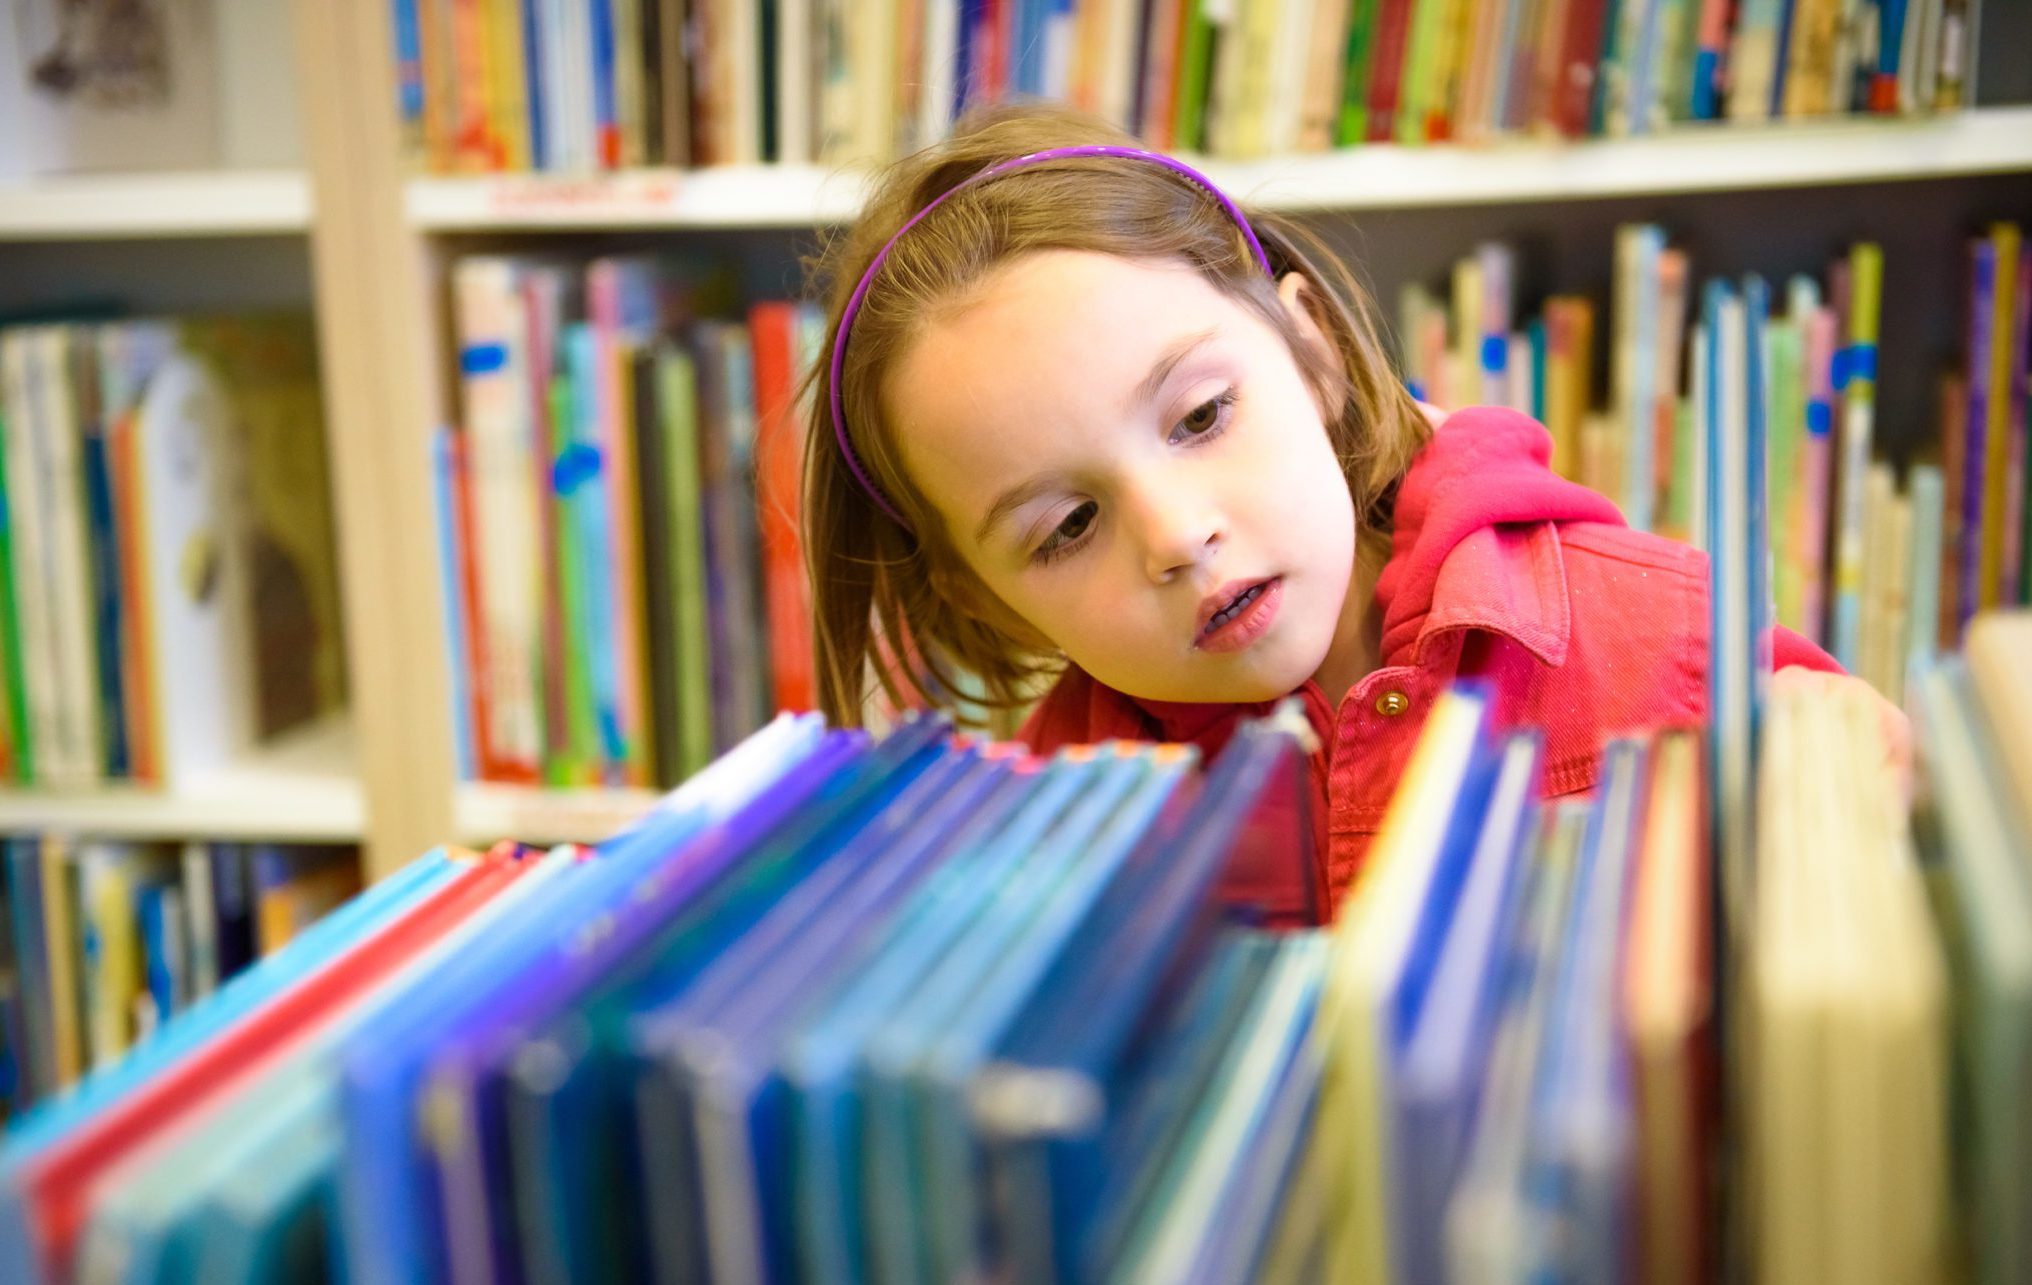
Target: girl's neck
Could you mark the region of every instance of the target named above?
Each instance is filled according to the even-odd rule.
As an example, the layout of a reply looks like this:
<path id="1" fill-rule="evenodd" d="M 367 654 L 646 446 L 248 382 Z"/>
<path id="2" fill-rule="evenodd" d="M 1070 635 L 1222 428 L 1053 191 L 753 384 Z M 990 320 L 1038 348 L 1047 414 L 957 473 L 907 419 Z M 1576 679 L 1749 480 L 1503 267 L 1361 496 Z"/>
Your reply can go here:
<path id="1" fill-rule="evenodd" d="M 1330 648 L 1313 679 L 1331 705 L 1337 707 L 1348 691 L 1378 665 L 1382 615 L 1375 599 L 1375 586 L 1389 555 L 1390 531 L 1359 531 L 1348 589 Z"/>

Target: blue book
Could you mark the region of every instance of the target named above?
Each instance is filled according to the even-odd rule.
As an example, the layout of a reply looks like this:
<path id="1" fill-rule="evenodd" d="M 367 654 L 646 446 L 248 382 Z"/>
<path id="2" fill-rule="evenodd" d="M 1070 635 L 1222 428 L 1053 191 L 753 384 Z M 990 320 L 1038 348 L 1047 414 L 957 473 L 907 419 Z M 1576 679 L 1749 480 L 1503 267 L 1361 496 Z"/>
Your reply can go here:
<path id="1" fill-rule="evenodd" d="M 1549 1010 L 1526 1140 L 1525 1180 L 1539 1255 L 1530 1269 L 1542 1279 L 1610 1281 L 1621 1277 L 1635 1247 L 1626 1194 L 1633 1187 L 1637 1147 L 1620 989 L 1622 949 L 1629 886 L 1640 840 L 1646 754 L 1637 741 L 1618 741 L 1606 750 L 1601 785 L 1575 873 L 1564 947 Z"/>
<path id="2" fill-rule="evenodd" d="M 842 888 L 808 886 L 722 956 L 687 995 L 631 1018 L 632 1079 L 642 1108 L 638 1125 L 649 1200 L 657 1212 L 652 1229 L 657 1261 L 667 1270 L 705 1275 L 713 1262 L 731 1276 L 735 1264 L 777 1280 L 794 1274 L 795 1238 L 781 1108 L 783 1091 L 771 1074 L 796 1015 L 852 973 L 908 899 L 955 857 L 972 817 L 1006 815 L 1028 790 L 1007 756 L 984 759 L 962 752 L 947 769 L 920 779 L 922 798 L 901 797 L 863 839 L 879 849 L 864 862 L 861 876 Z M 716 1232 L 707 1246 L 708 1205 Z M 710 1186 L 696 1180 L 702 1171 L 716 1175 Z"/>
<path id="3" fill-rule="evenodd" d="M 981 844 L 978 855 L 949 867 L 955 877 L 927 889 L 919 904 L 906 912 L 881 950 L 788 1046 L 780 1065 L 792 1102 L 791 1144 L 796 1155 L 797 1204 L 801 1214 L 801 1261 L 807 1272 L 818 1268 L 850 1280 L 866 1279 L 871 1245 L 862 1237 L 869 1195 L 864 1189 L 860 1062 L 867 1040 L 976 922 L 986 906 L 1017 873 L 1038 840 L 1091 784 L 1100 769 L 1089 759 L 1060 757 L 1042 774 L 1024 805 L 1003 823 L 968 842 Z"/>
<path id="4" fill-rule="evenodd" d="M 131 762 L 126 725 L 123 661 L 126 634 L 121 606 L 121 575 L 118 534 L 115 525 L 103 418 L 95 417 L 80 422 L 80 460 L 84 494 L 98 685 L 100 765 L 108 777 L 119 778 L 129 775 Z M 90 346 L 94 331 L 81 328 L 76 341 Z"/>
<path id="5" fill-rule="evenodd" d="M 559 927 L 597 922 L 652 879 L 667 878 L 675 862 L 708 861 L 714 854 L 711 837 L 767 824 L 803 803 L 862 743 L 852 733 L 821 734 L 815 719 L 780 719 L 688 781 L 644 821 L 602 847 L 592 869 L 547 903 L 530 906 L 470 951 L 446 963 L 428 985 L 361 1027 L 342 1054 L 346 1139 L 338 1186 L 343 1234 L 333 1238 L 338 1274 L 383 1281 L 428 1280 L 435 1240 L 429 1179 L 413 1126 L 416 1091 L 438 1042 L 484 1026 L 487 1017 L 528 975 L 570 944 L 558 939 Z"/>
<path id="6" fill-rule="evenodd" d="M 478 677 L 470 673 L 462 582 L 464 565 L 471 552 L 463 547 L 457 515 L 457 481 L 461 452 L 454 433 L 441 428 L 432 434 L 431 452 L 438 531 L 439 572 L 444 605 L 445 640 L 451 688 L 454 750 L 458 780 L 473 780 L 478 776 L 470 715 L 470 685 Z"/>

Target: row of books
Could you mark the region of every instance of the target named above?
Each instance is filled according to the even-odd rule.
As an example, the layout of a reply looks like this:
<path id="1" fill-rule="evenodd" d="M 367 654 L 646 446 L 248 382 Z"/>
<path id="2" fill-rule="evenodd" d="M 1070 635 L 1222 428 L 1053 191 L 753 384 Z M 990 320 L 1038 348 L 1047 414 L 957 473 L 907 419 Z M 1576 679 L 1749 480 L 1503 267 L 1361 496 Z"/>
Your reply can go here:
<path id="1" fill-rule="evenodd" d="M 1313 860 L 1302 717 L 1294 710 L 1246 727 L 1202 773 L 1189 747 L 1102 745 L 1039 760 L 914 717 L 880 740 L 785 714 L 692 779 L 636 828 L 596 848 L 428 855 L 335 912 L 78 1089 L 16 1123 L 0 1153 L 0 1249 L 9 1279 L 122 1281 L 764 1279 L 1377 1280 L 1560 1278 L 1710 1280 L 1739 1242 L 1771 1280 L 1940 1280 L 1958 1243 L 1997 1281 L 2023 1270 L 2032 1013 L 2032 873 L 2025 866 L 2032 688 L 2018 664 L 2032 629 L 2023 616 L 1978 621 L 1971 656 L 1924 671 L 1920 725 L 1926 786 L 1916 841 L 1873 699 L 1858 688 L 1784 687 L 1763 712 L 1755 861 L 1733 870 L 1719 854 L 1723 796 L 1698 729 L 1636 734 L 1607 748 L 1593 795 L 1542 801 L 1538 734 L 1500 728 L 1487 694 L 1463 685 L 1435 704 L 1360 875 L 1330 930 L 1263 925 L 1321 911 L 1260 898 Z M 1945 894 L 1928 904 L 1921 857 Z"/>
<path id="2" fill-rule="evenodd" d="M 2001 222 L 1973 239 L 1964 366 L 1943 376 L 1938 430 L 1906 445 L 1902 473 L 1873 449 L 1878 328 L 1885 268 L 1879 247 L 1860 242 L 1819 277 L 1794 275 L 1761 322 L 1758 339 L 1776 615 L 1896 699 L 1909 660 L 1956 644 L 1975 611 L 2032 601 L 2027 560 L 2025 422 L 2032 389 L 2026 309 L 2032 306 L 2032 262 L 2020 255 L 2017 225 Z M 1489 242 L 1455 263 L 1444 300 L 1422 283 L 1407 285 L 1399 301 L 1400 348 L 1407 381 L 1420 396 L 1443 406 L 1502 403 L 1535 415 L 1553 434 L 1555 468 L 1616 500 L 1633 525 L 1707 545 L 1706 373 L 1711 337 L 1686 254 L 1655 224 L 1618 228 L 1606 319 L 1587 295 L 1552 295 L 1534 318 L 1520 319 L 1515 249 Z M 1604 366 L 1609 382 L 1598 399 L 1592 373 Z"/>
<path id="3" fill-rule="evenodd" d="M 333 713 L 344 699 L 336 562 L 312 331 L 303 318 L 23 325 L 0 331 L 0 690 L 0 779 L 61 789 L 115 778 L 171 786 L 221 766 L 256 741 Z"/>
<path id="4" fill-rule="evenodd" d="M 0 839 L 6 860 L 0 886 L 0 1090 L 10 1116 L 60 1094 L 86 1073 L 116 1062 L 128 1049 L 259 958 L 272 953 L 361 888 L 357 851 L 349 848 L 195 842 L 176 844 L 70 839 L 49 833 Z"/>
<path id="5" fill-rule="evenodd" d="M 433 172 L 564 171 L 760 162 L 846 164 L 874 162 L 941 139 L 968 107 L 1018 98 L 1058 99 L 1110 118 L 1159 147 L 1233 156 L 1282 154 L 1375 142 L 1483 141 L 1510 134 L 1640 135 L 1680 121 L 1758 121 L 1855 112 L 1910 113 L 1955 108 L 1967 100 L 1975 0 L 1759 0 L 1741 5 L 1705 0 L 1071 0 L 1050 4 L 1011 0 L 783 0 L 764 6 L 732 0 L 393 0 L 398 103 L 410 152 Z"/>
<path id="6" fill-rule="evenodd" d="M 721 287 L 649 258 L 602 258 L 582 267 L 531 259 L 475 255 L 452 268 L 462 387 L 463 428 L 445 439 L 439 459 L 447 576 L 466 776 L 556 784 L 671 785 L 761 725 L 772 709 L 814 706 L 809 611 L 797 527 L 804 426 L 794 390 L 820 339 L 816 310 L 776 301 L 750 306 L 743 322 L 709 315 Z"/>

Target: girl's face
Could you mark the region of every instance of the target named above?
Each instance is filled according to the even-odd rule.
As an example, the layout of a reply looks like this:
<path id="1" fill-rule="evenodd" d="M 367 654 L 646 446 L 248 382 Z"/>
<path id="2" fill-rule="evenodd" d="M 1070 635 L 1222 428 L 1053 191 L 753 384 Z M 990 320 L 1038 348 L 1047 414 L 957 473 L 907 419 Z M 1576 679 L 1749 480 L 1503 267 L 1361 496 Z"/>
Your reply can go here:
<path id="1" fill-rule="evenodd" d="M 1354 641 L 1361 610 L 1345 611 L 1357 535 L 1352 499 L 1309 385 L 1280 333 L 1184 265 L 1056 249 L 1026 256 L 998 270 L 966 304 L 934 322 L 908 349 L 884 392 L 908 472 L 938 510 L 956 549 L 996 600 L 978 608 L 1020 637 L 1025 625 L 1098 681 L 1137 698 L 1238 703 L 1280 697 L 1315 674 L 1336 644 Z M 1301 279 L 1289 275 L 1278 292 L 1310 342 L 1325 343 L 1300 302 Z"/>

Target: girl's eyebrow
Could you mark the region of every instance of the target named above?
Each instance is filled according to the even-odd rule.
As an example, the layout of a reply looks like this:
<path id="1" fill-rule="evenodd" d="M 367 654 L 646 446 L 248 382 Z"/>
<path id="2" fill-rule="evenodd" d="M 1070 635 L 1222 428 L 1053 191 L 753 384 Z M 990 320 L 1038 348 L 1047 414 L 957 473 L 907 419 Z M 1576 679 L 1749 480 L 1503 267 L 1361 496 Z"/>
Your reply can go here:
<path id="1" fill-rule="evenodd" d="M 990 507 L 975 532 L 976 545 L 985 545 L 994 528 L 1025 504 L 1059 483 L 1057 475 L 1047 473 L 1036 476 L 1003 492 Z"/>
<path id="2" fill-rule="evenodd" d="M 1134 390 L 1124 408 L 1125 414 L 1130 414 L 1155 398 L 1178 365 L 1215 337 L 1218 327 L 1210 327 L 1203 331 L 1182 337 L 1164 351 Z"/>

